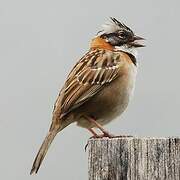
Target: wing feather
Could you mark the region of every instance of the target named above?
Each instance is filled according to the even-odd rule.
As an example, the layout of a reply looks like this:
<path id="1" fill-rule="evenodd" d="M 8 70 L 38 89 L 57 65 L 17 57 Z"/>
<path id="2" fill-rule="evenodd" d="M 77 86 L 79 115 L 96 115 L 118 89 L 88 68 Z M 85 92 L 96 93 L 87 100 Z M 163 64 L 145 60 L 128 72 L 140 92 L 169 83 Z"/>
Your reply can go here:
<path id="1" fill-rule="evenodd" d="M 120 69 L 122 63 L 120 58 L 120 54 L 111 51 L 99 49 L 95 49 L 97 50 L 92 50 L 90 51 L 82 58 L 80 60 L 74 67 L 70 73 L 64 86 L 60 93 L 58 98 L 55 104 L 54 110 L 55 110 L 60 107 L 60 112 L 61 116 L 65 115 L 74 109 L 78 107 L 87 101 L 92 97 L 104 87 L 104 85 L 109 83 L 118 77 L 119 73 L 119 67 Z"/>

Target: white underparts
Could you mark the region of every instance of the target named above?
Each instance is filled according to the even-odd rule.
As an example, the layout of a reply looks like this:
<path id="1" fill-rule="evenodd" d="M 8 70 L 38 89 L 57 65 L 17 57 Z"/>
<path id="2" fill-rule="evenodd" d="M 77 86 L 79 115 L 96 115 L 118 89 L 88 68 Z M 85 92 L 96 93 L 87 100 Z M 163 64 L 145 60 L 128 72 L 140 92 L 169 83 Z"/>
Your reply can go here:
<path id="1" fill-rule="evenodd" d="M 136 48 L 132 47 L 128 47 L 128 45 L 124 45 L 120 46 L 115 46 L 115 49 L 118 50 L 131 54 L 137 59 L 137 57 L 138 53 Z"/>

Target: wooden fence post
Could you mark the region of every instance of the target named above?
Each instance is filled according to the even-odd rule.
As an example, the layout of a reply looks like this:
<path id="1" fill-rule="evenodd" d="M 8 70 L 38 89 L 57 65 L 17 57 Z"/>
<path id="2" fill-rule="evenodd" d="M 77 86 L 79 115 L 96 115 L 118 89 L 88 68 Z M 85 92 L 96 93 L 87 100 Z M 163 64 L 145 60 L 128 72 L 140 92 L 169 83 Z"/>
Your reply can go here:
<path id="1" fill-rule="evenodd" d="M 110 139 L 108 138 L 90 139 L 88 142 L 88 148 L 89 154 L 88 158 L 89 162 L 89 180 L 180 180 L 180 138 L 144 138 L 128 137 L 123 138 L 114 138 Z"/>

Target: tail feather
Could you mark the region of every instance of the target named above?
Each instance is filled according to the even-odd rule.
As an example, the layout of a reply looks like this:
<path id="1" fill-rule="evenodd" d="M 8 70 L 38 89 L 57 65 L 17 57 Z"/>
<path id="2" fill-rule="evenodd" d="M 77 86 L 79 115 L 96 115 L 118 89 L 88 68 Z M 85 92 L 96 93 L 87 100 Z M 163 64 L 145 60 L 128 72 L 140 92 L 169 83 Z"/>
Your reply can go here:
<path id="1" fill-rule="evenodd" d="M 52 142 L 56 135 L 59 131 L 57 130 L 51 130 L 53 131 L 49 131 L 42 144 L 34 161 L 33 164 L 30 174 L 37 173 L 44 158 Z"/>

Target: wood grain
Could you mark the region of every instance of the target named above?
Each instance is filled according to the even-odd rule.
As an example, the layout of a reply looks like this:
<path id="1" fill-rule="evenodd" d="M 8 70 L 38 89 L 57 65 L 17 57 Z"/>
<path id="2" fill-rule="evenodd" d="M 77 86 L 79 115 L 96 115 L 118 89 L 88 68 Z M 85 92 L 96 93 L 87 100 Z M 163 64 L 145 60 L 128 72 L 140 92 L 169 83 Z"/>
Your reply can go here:
<path id="1" fill-rule="evenodd" d="M 129 137 L 125 138 L 114 138 L 110 139 L 108 138 L 90 139 L 88 142 L 88 148 L 89 154 L 88 158 L 89 162 L 89 180 L 180 180 L 180 138 L 144 138 Z"/>

